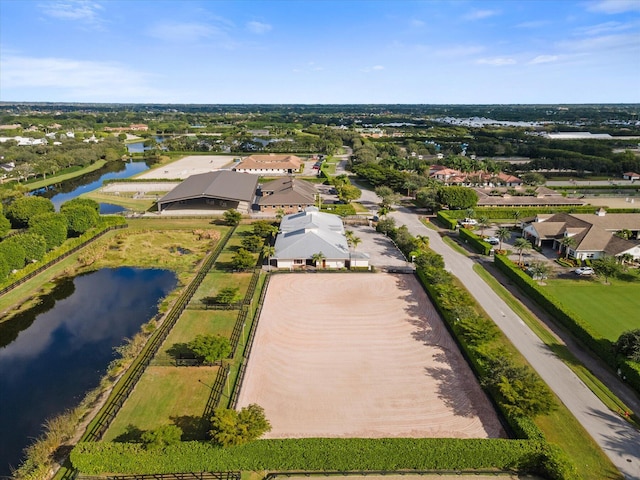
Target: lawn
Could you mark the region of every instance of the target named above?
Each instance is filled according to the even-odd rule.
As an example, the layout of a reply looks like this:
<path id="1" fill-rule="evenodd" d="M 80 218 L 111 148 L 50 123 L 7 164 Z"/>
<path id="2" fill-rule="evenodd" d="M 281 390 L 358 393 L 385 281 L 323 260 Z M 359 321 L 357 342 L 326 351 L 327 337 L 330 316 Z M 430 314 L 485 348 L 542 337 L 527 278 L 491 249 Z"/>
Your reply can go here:
<path id="1" fill-rule="evenodd" d="M 162 346 L 157 356 L 165 356 L 176 345 L 187 343 L 194 339 L 198 334 L 219 334 L 223 336 L 230 337 L 236 320 L 238 316 L 238 310 L 191 310 L 187 309 L 183 313 Z"/>
<path id="2" fill-rule="evenodd" d="M 203 281 L 191 300 L 191 304 L 200 304 L 203 298 L 216 296 L 221 289 L 229 287 L 238 287 L 238 302 L 243 299 L 251 279 L 253 273 L 227 273 L 211 270 L 205 277 Z"/>
<path id="3" fill-rule="evenodd" d="M 201 418 L 210 394 L 209 386 L 214 383 L 217 373 L 218 367 L 167 367 L 149 366 L 105 435 L 104 441 L 129 441 L 137 439 L 142 431 L 149 430 L 165 424 L 176 424 L 183 429 L 183 440 L 205 439 L 208 423 Z M 158 392 L 176 392 L 171 395 L 159 395 Z"/>
<path id="4" fill-rule="evenodd" d="M 606 285 L 598 279 L 558 280 L 548 280 L 545 289 L 547 294 L 554 297 L 571 311 L 574 312 L 591 325 L 602 336 L 612 341 L 616 341 L 622 332 L 639 327 L 638 316 L 640 309 L 640 281 L 632 281 L 610 280 L 611 285 Z"/>

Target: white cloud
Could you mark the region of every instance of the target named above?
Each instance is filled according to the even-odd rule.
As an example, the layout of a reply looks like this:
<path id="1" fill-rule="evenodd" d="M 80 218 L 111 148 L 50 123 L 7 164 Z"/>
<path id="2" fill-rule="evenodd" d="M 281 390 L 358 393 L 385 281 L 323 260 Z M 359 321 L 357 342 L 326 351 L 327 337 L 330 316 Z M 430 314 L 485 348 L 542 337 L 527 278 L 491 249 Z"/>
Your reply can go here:
<path id="1" fill-rule="evenodd" d="M 485 50 L 485 47 L 478 45 L 455 45 L 436 50 L 435 53 L 437 56 L 454 57 L 461 57 L 478 54 Z"/>
<path id="2" fill-rule="evenodd" d="M 150 76 L 117 63 L 88 61 L 49 57 L 42 58 L 11 55 L 3 55 L 0 61 L 0 68 L 2 72 L 4 94 L 8 97 L 12 90 L 32 90 L 39 93 L 44 90 L 50 95 L 55 88 L 64 93 L 65 99 L 69 101 L 77 100 L 94 101 L 117 98 L 141 101 L 162 98 L 159 91 L 150 86 Z"/>
<path id="3" fill-rule="evenodd" d="M 462 17 L 466 20 L 479 20 L 487 18 L 498 15 L 502 12 L 495 10 L 475 10 Z"/>
<path id="4" fill-rule="evenodd" d="M 492 58 L 488 58 L 478 59 L 476 62 L 477 64 L 495 66 L 501 66 L 512 65 L 517 63 L 515 59 L 511 58 L 499 57 Z"/>
<path id="5" fill-rule="evenodd" d="M 523 22 L 516 25 L 514 26 L 517 28 L 521 28 L 534 29 L 543 27 L 547 26 L 551 24 L 551 21 L 547 20 L 539 20 L 537 21 L 533 21 Z"/>
<path id="6" fill-rule="evenodd" d="M 573 51 L 586 52 L 590 54 L 600 54 L 619 53 L 629 51 L 640 51 L 640 36 L 636 33 L 627 33 L 629 34 L 608 35 L 594 36 L 564 41 L 557 44 L 561 48 Z"/>
<path id="7" fill-rule="evenodd" d="M 151 27 L 147 30 L 147 34 L 158 39 L 174 42 L 193 42 L 224 34 L 223 30 L 216 26 L 202 23 L 179 23 L 167 23 L 157 24 Z"/>
<path id="8" fill-rule="evenodd" d="M 88 22 L 91 23 L 97 21 L 99 12 L 104 8 L 99 3 L 87 0 L 68 0 L 64 1 L 58 1 L 38 4 L 44 14 L 59 19 Z"/>
<path id="9" fill-rule="evenodd" d="M 409 25 L 413 28 L 421 28 L 425 26 L 427 24 L 423 21 L 418 19 L 412 19 L 411 21 L 410 19 Z"/>
<path id="10" fill-rule="evenodd" d="M 600 35 L 608 33 L 618 32 L 634 28 L 634 25 L 630 24 L 621 23 L 619 22 L 612 21 L 589 26 L 581 27 L 574 30 L 574 33 L 578 35 Z"/>
<path id="11" fill-rule="evenodd" d="M 385 67 L 381 65 L 374 65 L 374 66 L 362 68 L 360 71 L 366 73 L 376 71 L 381 71 L 385 69 Z"/>
<path id="12" fill-rule="evenodd" d="M 588 11 L 610 14 L 616 14 L 631 11 L 640 11 L 640 2 L 637 0 L 601 0 L 592 2 L 587 7 Z"/>
<path id="13" fill-rule="evenodd" d="M 251 32 L 255 34 L 263 34 L 268 32 L 272 30 L 272 26 L 269 24 L 256 21 L 251 21 L 246 24 L 247 29 Z"/>
<path id="14" fill-rule="evenodd" d="M 530 61 L 527 63 L 532 64 L 536 64 L 551 63 L 557 61 L 560 57 L 556 55 L 539 55 L 534 58 Z"/>

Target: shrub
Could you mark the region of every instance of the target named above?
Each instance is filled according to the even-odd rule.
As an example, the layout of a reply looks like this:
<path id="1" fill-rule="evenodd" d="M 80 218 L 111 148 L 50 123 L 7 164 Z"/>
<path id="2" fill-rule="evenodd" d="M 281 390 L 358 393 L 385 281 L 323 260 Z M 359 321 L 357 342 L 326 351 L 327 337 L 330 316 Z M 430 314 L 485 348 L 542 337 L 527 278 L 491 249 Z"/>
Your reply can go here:
<path id="1" fill-rule="evenodd" d="M 142 443 L 149 449 L 155 449 L 177 444 L 181 441 L 182 431 L 177 425 L 164 425 L 152 430 L 143 432 L 141 436 Z"/>
<path id="2" fill-rule="evenodd" d="M 5 216 L 0 214 L 0 237 L 3 237 L 10 231 L 11 227 L 11 223 Z"/>
<path id="3" fill-rule="evenodd" d="M 640 362 L 640 329 L 627 331 L 622 333 L 616 342 L 614 346 L 616 353 L 622 355 L 635 362 Z"/>
<path id="4" fill-rule="evenodd" d="M 242 217 L 241 213 L 234 209 L 231 209 L 224 212 L 223 217 L 226 224 L 231 226 L 238 225 Z"/>
<path id="5" fill-rule="evenodd" d="M 197 335 L 195 339 L 188 343 L 188 348 L 205 363 L 212 364 L 228 356 L 231 352 L 231 347 L 229 339 L 220 335 Z"/>
<path id="6" fill-rule="evenodd" d="M 25 196 L 17 199 L 6 208 L 6 216 L 10 221 L 13 228 L 25 228 L 29 225 L 29 221 L 34 217 L 41 214 L 50 213 L 55 211 L 53 203 L 47 198 L 36 196 Z"/>
<path id="7" fill-rule="evenodd" d="M 10 272 L 10 269 L 8 264 L 4 257 L 4 255 L 0 254 L 0 281 L 6 279 Z"/>
<path id="8" fill-rule="evenodd" d="M 31 232 L 27 232 L 19 234 L 11 238 L 17 238 L 19 242 L 25 250 L 25 261 L 28 262 L 41 260 L 46 253 L 47 247 L 45 238 L 39 234 Z"/>
<path id="9" fill-rule="evenodd" d="M 15 235 L 14 237 L 10 237 L 0 242 L 0 253 L 4 258 L 8 266 L 9 271 L 22 269 L 25 265 L 26 253 L 18 238 Z"/>
<path id="10" fill-rule="evenodd" d="M 72 206 L 73 205 L 61 210 L 61 214 L 66 217 L 67 221 L 68 236 L 73 237 L 78 237 L 97 224 L 99 214 L 91 206 L 83 205 Z"/>
<path id="11" fill-rule="evenodd" d="M 256 404 L 251 404 L 238 411 L 231 409 L 219 408 L 215 410 L 214 415 L 211 419 L 212 429 L 210 433 L 215 442 L 224 447 L 242 445 L 257 439 L 265 433 L 271 430 L 271 426 L 264 413 L 264 409 Z"/>
<path id="12" fill-rule="evenodd" d="M 46 214 L 38 215 L 31 218 L 29 222 L 29 232 L 42 235 L 45 239 L 48 251 L 61 245 L 67 239 L 67 220 L 65 216 L 55 213 L 48 213 Z"/>
<path id="13" fill-rule="evenodd" d="M 86 198 L 77 197 L 73 199 L 66 202 L 61 205 L 60 210 L 61 212 L 69 208 L 73 208 L 78 206 L 82 206 L 89 207 L 99 214 L 100 212 L 100 204 L 94 200 Z"/>

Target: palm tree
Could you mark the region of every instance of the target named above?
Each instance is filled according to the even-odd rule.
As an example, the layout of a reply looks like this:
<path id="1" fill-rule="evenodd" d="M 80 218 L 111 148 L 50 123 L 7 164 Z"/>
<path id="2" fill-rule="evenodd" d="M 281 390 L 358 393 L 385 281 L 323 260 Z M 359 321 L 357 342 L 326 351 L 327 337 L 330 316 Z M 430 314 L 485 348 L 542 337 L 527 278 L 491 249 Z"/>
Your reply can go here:
<path id="1" fill-rule="evenodd" d="M 511 233 L 509 229 L 505 227 L 502 227 L 497 230 L 496 235 L 500 242 L 500 250 L 503 250 L 502 245 L 503 247 L 503 241 L 508 239 L 511 237 Z"/>
<path id="2" fill-rule="evenodd" d="M 530 271 L 534 280 L 542 281 L 549 275 L 550 267 L 544 262 L 539 261 L 533 263 L 530 267 Z"/>
<path id="3" fill-rule="evenodd" d="M 351 247 L 354 236 L 354 232 L 351 230 L 346 230 L 345 232 L 345 236 L 347 241 L 347 243 Z"/>
<path id="4" fill-rule="evenodd" d="M 321 251 L 320 252 L 313 254 L 311 258 L 314 263 L 315 266 L 318 267 L 318 262 L 319 262 L 323 261 L 326 257 Z"/>
<path id="5" fill-rule="evenodd" d="M 514 243 L 514 246 L 517 250 L 519 254 L 519 259 L 518 263 L 522 265 L 522 260 L 523 252 L 532 248 L 532 246 L 531 242 L 523 237 L 519 237 L 521 238 L 516 239 Z"/>
<path id="6" fill-rule="evenodd" d="M 487 216 L 480 216 L 478 220 L 478 225 L 480 229 L 481 233 L 481 236 L 484 237 L 484 230 L 490 226 L 489 219 Z"/>
<path id="7" fill-rule="evenodd" d="M 519 210 L 516 210 L 512 212 L 512 215 L 514 219 L 514 228 L 517 228 L 518 224 L 518 221 L 522 214 Z"/>
<path id="8" fill-rule="evenodd" d="M 565 259 L 568 259 L 569 253 L 569 251 L 571 248 L 576 246 L 576 239 L 567 235 L 560 240 L 561 252 L 564 247 Z"/>
<path id="9" fill-rule="evenodd" d="M 271 268 L 271 264 L 270 262 L 271 258 L 275 253 L 275 247 L 270 245 L 265 245 L 262 250 L 263 256 L 266 256 L 268 259 L 268 269 L 270 272 Z"/>
<path id="10" fill-rule="evenodd" d="M 354 251 L 355 251 L 358 245 L 362 242 L 361 238 L 357 237 L 358 236 L 353 236 L 351 239 L 351 244 L 353 247 Z"/>

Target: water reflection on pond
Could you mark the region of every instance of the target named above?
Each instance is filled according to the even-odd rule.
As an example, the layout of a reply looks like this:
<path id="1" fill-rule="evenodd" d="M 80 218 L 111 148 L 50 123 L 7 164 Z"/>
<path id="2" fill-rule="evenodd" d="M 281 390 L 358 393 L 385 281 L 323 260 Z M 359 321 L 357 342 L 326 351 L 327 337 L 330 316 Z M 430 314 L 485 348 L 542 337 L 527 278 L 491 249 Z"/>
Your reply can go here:
<path id="1" fill-rule="evenodd" d="M 46 419 L 75 406 L 88 391 L 96 387 L 107 366 L 114 357 L 113 348 L 139 331 L 140 326 L 156 314 L 158 302 L 176 287 L 176 277 L 172 271 L 123 267 L 115 269 L 105 269 L 61 282 L 37 307 L 0 324 L 0 476 L 10 475 L 9 465 L 17 466 L 21 458 L 23 448 L 41 433 L 41 425 Z"/>

